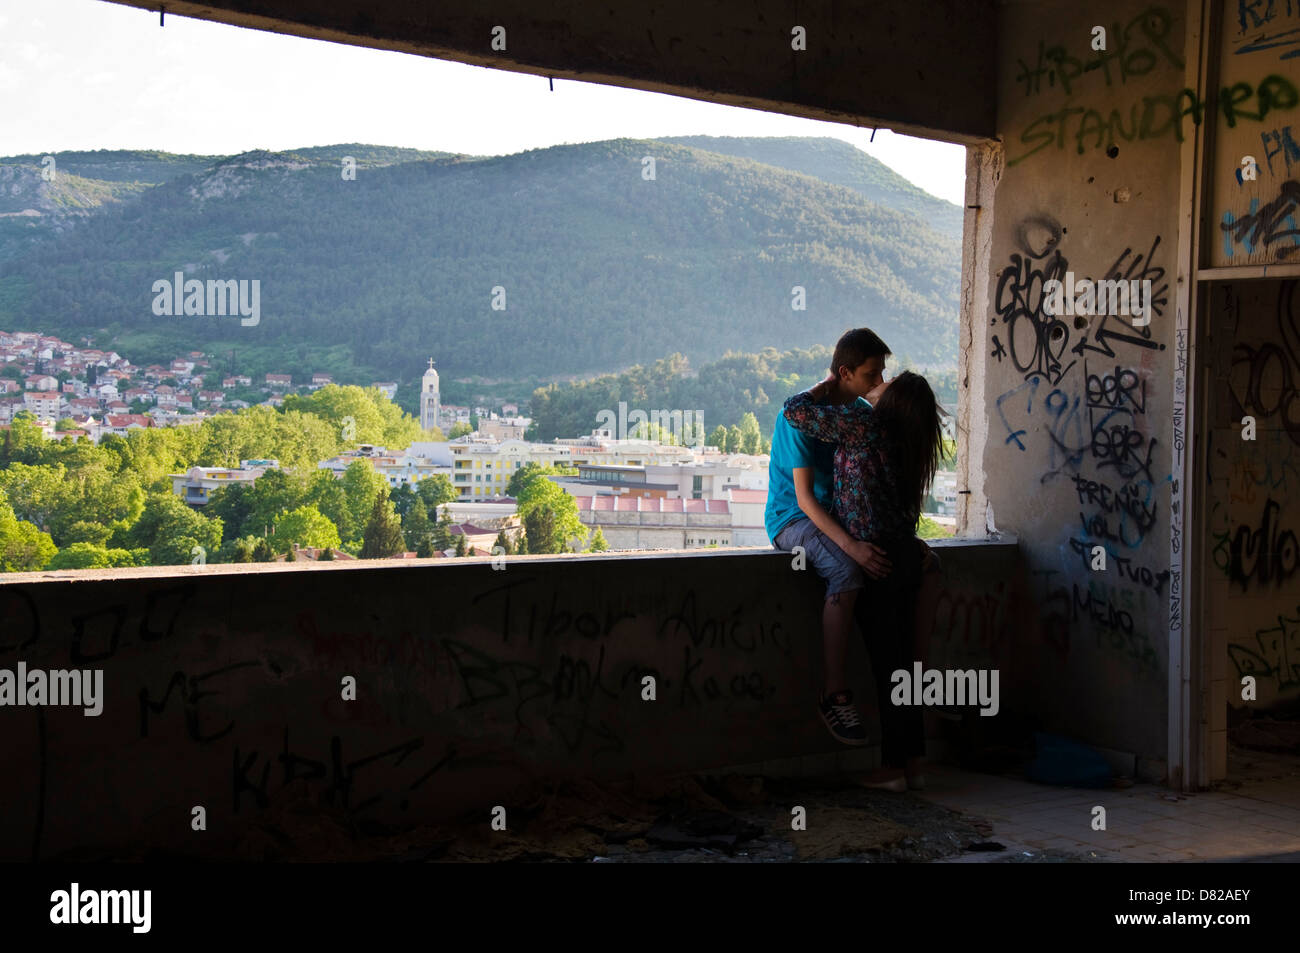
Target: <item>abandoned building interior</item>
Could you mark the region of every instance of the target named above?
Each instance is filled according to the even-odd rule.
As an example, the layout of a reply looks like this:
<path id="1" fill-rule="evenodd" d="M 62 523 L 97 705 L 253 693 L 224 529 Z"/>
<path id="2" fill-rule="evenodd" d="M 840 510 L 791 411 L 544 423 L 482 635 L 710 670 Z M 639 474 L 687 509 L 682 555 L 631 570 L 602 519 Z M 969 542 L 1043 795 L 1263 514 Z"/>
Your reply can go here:
<path id="1" fill-rule="evenodd" d="M 173 0 L 165 14 L 582 82 L 610 84 L 960 143 L 968 150 L 961 295 L 958 538 L 937 543 L 945 566 L 928 664 L 1001 671 L 1000 716 L 968 719 L 966 742 L 994 741 L 1002 724 L 1060 732 L 1102 751 L 1132 777 L 1191 793 L 1232 777 L 1230 729 L 1240 721 L 1293 711 L 1300 697 L 1300 276 L 1300 4 L 1285 0 L 883 0 L 873 3 L 593 3 L 444 5 L 418 0 Z M 817 582 L 771 549 L 715 552 L 518 558 L 504 574 L 473 558 L 440 565 L 216 566 L 14 574 L 0 581 L 0 659 L 56 668 L 96 663 L 106 670 L 102 717 L 51 709 L 0 740 L 10 779 L 1 843 L 19 859 L 119 837 L 165 846 L 184 835 L 151 820 L 201 801 L 227 831 L 249 822 L 293 772 L 284 755 L 349 766 L 349 781 L 378 817 L 445 816 L 539 773 L 607 778 L 820 756 L 835 746 L 806 710 L 818 669 Z M 1067 277 L 1151 284 L 1149 317 L 1052 313 L 1043 285 Z M 666 676 L 658 702 L 647 707 L 628 676 L 649 669 Z M 336 685 L 347 674 L 365 688 L 354 705 L 340 702 Z M 100 793 L 75 813 L 57 808 L 85 786 Z M 489 46 L 495 24 L 509 27 L 507 50 Z M 807 50 L 790 50 L 792 26 L 806 29 Z M 1104 53 L 1089 46 L 1096 25 L 1108 32 Z M 105 0 L 153 12 L 156 0 Z"/>

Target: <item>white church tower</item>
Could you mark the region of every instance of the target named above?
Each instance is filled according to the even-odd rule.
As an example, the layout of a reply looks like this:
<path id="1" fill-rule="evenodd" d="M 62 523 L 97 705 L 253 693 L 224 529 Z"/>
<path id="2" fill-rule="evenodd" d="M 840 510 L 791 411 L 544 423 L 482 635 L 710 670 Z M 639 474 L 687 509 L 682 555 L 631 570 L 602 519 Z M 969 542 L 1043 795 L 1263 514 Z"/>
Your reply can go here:
<path id="1" fill-rule="evenodd" d="M 440 412 L 439 376 L 433 368 L 434 361 L 430 357 L 428 368 L 422 378 L 422 386 L 420 400 L 420 424 L 423 429 L 431 429 L 437 426 Z"/>

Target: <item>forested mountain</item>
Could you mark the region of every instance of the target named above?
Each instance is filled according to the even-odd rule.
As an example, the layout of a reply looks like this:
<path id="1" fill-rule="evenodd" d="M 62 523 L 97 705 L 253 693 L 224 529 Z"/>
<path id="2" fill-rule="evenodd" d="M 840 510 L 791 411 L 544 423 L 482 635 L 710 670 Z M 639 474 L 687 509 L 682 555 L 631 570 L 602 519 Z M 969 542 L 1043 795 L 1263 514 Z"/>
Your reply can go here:
<path id="1" fill-rule="evenodd" d="M 693 411 L 702 415 L 706 434 L 718 426 L 730 427 L 739 423 L 747 413 L 753 413 L 763 437 L 770 438 L 777 414 L 787 398 L 825 378 L 833 352 L 829 346 L 781 352 L 771 347 L 759 353 L 730 353 L 693 371 L 687 358 L 677 353 L 647 366 L 637 366 L 619 374 L 604 375 L 588 380 L 552 385 L 536 390 L 530 399 L 534 424 L 529 436 L 540 440 L 585 435 L 599 425 L 602 410 L 617 411 L 620 400 L 631 408 Z M 939 402 L 954 412 L 957 400 L 956 371 L 926 373 Z"/>
<path id="2" fill-rule="evenodd" d="M 138 363 L 193 349 L 296 356 L 301 366 L 329 353 L 337 380 L 343 353 L 360 379 L 416 379 L 432 355 L 444 376 L 477 375 L 499 379 L 598 374 L 682 353 L 697 366 L 732 351 L 788 350 L 829 344 L 849 325 L 876 327 L 899 355 L 924 364 L 955 364 L 960 244 L 951 227 L 956 207 L 923 194 L 867 155 L 834 140 L 707 140 L 710 151 L 685 144 L 627 139 L 545 148 L 497 158 L 445 155 L 354 144 L 224 157 L 171 156 L 164 153 L 56 153 L 60 176 L 43 180 L 37 155 L 0 160 L 0 184 L 10 185 L 0 210 L 0 326 L 115 342 Z M 155 317 L 153 283 L 179 271 L 187 278 L 260 280 L 260 321 L 246 328 L 237 317 Z M 358 159 L 355 180 L 340 174 L 344 155 Z M 795 310 L 796 287 L 804 289 L 805 310 Z"/>
<path id="3" fill-rule="evenodd" d="M 845 186 L 886 207 L 913 214 L 941 233 L 960 241 L 963 215 L 960 207 L 923 191 L 892 169 L 843 140 L 834 138 L 788 137 L 735 137 L 685 136 L 658 140 L 752 160 L 818 178 L 830 183 Z"/>

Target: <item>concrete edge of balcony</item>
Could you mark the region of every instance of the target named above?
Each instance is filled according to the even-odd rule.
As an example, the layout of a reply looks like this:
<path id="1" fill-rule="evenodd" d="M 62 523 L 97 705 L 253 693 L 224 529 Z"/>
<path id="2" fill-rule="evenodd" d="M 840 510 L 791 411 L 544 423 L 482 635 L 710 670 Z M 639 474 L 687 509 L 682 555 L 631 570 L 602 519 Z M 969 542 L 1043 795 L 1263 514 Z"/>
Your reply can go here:
<path id="1" fill-rule="evenodd" d="M 339 561 L 306 561 L 259 563 L 221 563 L 22 572 L 0 573 L 0 585 L 31 585 L 46 582 L 87 582 L 134 579 L 312 571 L 380 571 L 398 568 L 467 566 L 491 564 L 496 557 L 487 555 L 473 557 Z M 649 550 L 547 555 L 514 555 L 505 557 L 509 564 L 560 562 L 588 563 L 593 561 L 691 559 L 788 555 L 769 547 L 736 547 L 724 550 L 704 549 Z M 997 536 L 931 539 L 926 542 L 937 549 L 1017 546 L 1019 540 L 1013 535 L 1004 533 Z"/>

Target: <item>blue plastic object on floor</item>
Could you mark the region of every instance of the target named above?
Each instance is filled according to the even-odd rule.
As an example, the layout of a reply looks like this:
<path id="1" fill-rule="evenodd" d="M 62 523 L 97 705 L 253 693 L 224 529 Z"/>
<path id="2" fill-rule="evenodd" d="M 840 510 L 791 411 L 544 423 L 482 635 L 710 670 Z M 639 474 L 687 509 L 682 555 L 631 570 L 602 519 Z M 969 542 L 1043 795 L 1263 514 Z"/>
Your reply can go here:
<path id="1" fill-rule="evenodd" d="M 1035 736 L 1036 755 L 1026 772 L 1029 779 L 1038 783 L 1090 788 L 1110 787 L 1112 781 L 1112 771 L 1108 762 L 1099 754 L 1091 748 L 1062 736 L 1036 731 Z"/>

